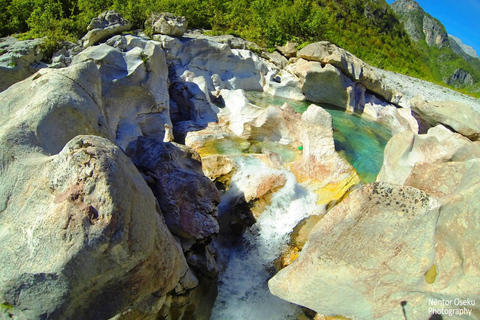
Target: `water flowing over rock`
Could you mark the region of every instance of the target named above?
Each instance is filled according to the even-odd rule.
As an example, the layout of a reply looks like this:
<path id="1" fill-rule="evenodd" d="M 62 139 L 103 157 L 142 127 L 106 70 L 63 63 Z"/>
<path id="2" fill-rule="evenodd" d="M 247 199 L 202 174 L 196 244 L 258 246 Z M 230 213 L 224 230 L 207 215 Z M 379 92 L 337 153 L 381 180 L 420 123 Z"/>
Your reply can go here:
<path id="1" fill-rule="evenodd" d="M 39 45 L 44 41 L 41 39 L 28 40 L 20 41 L 13 37 L 0 38 L 0 92 L 17 82 L 25 79 L 41 69 L 47 66 L 42 60 L 44 56 L 39 49 Z"/>
<path id="2" fill-rule="evenodd" d="M 88 32 L 81 40 L 82 44 L 84 48 L 94 45 L 100 41 L 105 40 L 113 36 L 129 30 L 131 27 L 131 23 L 114 10 L 110 10 L 100 14 L 97 18 L 93 18 L 87 28 Z"/>
<path id="3" fill-rule="evenodd" d="M 166 12 L 162 13 L 152 13 L 145 23 L 146 28 L 150 28 L 153 35 L 154 34 L 161 34 L 173 37 L 181 38 L 187 30 L 188 23 L 185 17 L 181 16 L 177 16 L 171 13 Z"/>
<path id="4" fill-rule="evenodd" d="M 282 298 L 307 307 L 321 314 L 331 316 L 340 315 L 353 319 L 395 318 L 400 320 L 403 315 L 401 301 L 408 300 L 407 317 L 414 319 L 419 318 L 415 307 L 419 301 L 427 303 L 426 295 L 418 292 L 427 288 L 424 275 L 432 266 L 435 260 L 434 234 L 438 213 L 437 201 L 418 189 L 379 183 L 373 183 L 353 192 L 341 203 L 329 212 L 315 226 L 306 245 L 297 260 L 282 270 L 268 282 L 272 293 Z"/>

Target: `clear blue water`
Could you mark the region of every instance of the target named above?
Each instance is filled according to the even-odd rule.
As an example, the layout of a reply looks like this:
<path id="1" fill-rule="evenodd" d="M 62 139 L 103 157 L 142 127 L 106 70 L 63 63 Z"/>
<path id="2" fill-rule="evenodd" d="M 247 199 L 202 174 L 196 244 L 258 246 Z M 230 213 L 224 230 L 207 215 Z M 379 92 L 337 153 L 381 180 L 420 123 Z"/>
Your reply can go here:
<path id="1" fill-rule="evenodd" d="M 379 124 L 348 113 L 341 109 L 329 105 L 317 104 L 322 107 L 330 113 L 332 117 L 334 130 L 334 138 L 336 150 L 355 168 L 362 180 L 366 182 L 374 182 L 383 162 L 383 156 L 385 145 L 391 137 L 390 131 L 385 127 Z M 307 101 L 299 101 L 282 98 L 259 92 L 247 92 L 247 96 L 251 102 L 259 106 L 277 105 L 282 106 L 286 101 L 298 112 L 303 113 L 308 107 L 312 103 Z"/>

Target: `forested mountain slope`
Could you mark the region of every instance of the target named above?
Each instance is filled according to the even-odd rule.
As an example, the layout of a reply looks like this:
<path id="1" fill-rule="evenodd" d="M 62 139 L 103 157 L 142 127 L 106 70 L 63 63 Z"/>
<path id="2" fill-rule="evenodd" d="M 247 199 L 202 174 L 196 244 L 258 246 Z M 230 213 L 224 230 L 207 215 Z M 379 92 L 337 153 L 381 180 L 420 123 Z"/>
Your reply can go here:
<path id="1" fill-rule="evenodd" d="M 480 82 L 480 59 L 472 57 L 463 51 L 457 43 L 448 36 L 447 31 L 441 22 L 425 12 L 417 2 L 412 0 L 397 0 L 392 4 L 392 8 L 403 23 L 406 31 L 421 55 L 423 61 L 426 63 L 434 78 L 438 82 L 442 81 L 455 88 L 462 88 L 469 92 L 476 92 L 480 91 L 479 80 Z"/>

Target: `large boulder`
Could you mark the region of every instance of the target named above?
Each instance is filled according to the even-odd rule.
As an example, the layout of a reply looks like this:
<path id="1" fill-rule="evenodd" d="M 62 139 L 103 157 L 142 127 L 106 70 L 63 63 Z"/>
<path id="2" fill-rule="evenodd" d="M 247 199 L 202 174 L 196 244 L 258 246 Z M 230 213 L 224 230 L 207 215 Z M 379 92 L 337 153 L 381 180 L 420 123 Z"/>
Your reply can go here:
<path id="1" fill-rule="evenodd" d="M 301 84 L 302 92 L 309 101 L 328 104 L 346 109 L 349 104 L 349 96 L 346 89 L 350 86 L 353 86 L 353 82 L 337 68 L 331 64 L 323 65 L 319 62 L 315 61 L 309 61 L 301 58 L 295 65 L 295 69 L 292 71 L 300 78 Z"/>
<path id="2" fill-rule="evenodd" d="M 473 142 L 459 134 L 453 132 L 440 125 L 428 130 L 428 134 L 422 134 L 418 135 L 408 131 L 397 134 L 390 139 L 385 148 L 383 165 L 377 177 L 377 181 L 387 182 L 395 184 L 402 185 L 410 174 L 414 166 L 418 163 L 423 162 L 432 164 L 450 161 L 465 161 L 469 159 L 480 157 L 480 142 Z"/>
<path id="3" fill-rule="evenodd" d="M 354 109 L 351 111 L 369 120 L 372 120 L 383 125 L 388 128 L 393 135 L 405 131 L 410 131 L 418 134 L 420 125 L 411 109 L 407 108 L 399 108 L 385 101 L 378 98 L 374 95 L 365 92 L 364 97 L 365 102 L 362 110 Z"/>
<path id="4" fill-rule="evenodd" d="M 243 90 L 222 90 L 221 94 L 224 99 L 225 107 L 221 112 L 220 116 L 228 121 L 228 129 L 237 136 L 245 139 L 249 139 L 261 141 L 265 140 L 272 141 L 277 141 L 283 144 L 294 144 L 299 138 L 293 123 L 300 121 L 300 116 L 289 104 L 284 104 L 281 108 L 274 106 L 270 106 L 263 108 L 250 103 Z"/>
<path id="5" fill-rule="evenodd" d="M 480 159 L 473 159 L 463 162 L 425 163 L 416 164 L 404 185 L 416 187 L 440 199 L 440 213 L 435 233 L 436 269 L 436 277 L 430 287 L 433 296 L 440 296 L 444 299 L 453 301 L 459 297 L 463 300 L 469 299 L 473 301 L 480 301 L 480 294 L 476 288 L 480 287 L 480 245 L 478 241 L 478 231 L 480 227 L 480 204 L 477 197 L 480 187 Z M 480 312 L 479 305 L 466 307 L 476 313 Z"/>
<path id="6" fill-rule="evenodd" d="M 27 319 L 51 318 L 56 319 L 108 319 L 128 309 L 139 309 L 149 313 L 158 312 L 168 292 L 174 289 L 179 280 L 187 272 L 187 266 L 181 250 L 167 228 L 151 191 L 133 164 L 119 148 L 104 138 L 93 136 L 78 136 L 67 143 L 58 155 L 50 156 L 38 153 L 32 153 L 9 162 L 2 159 L 0 177 L 3 182 L 0 187 L 1 219 L 0 241 L 6 250 L 1 250 L 0 295 L 3 304 L 11 306 L 10 313 L 23 312 Z"/>
<path id="7" fill-rule="evenodd" d="M 284 46 L 276 46 L 276 49 L 281 53 L 287 58 L 292 58 L 297 56 L 297 49 L 298 43 L 288 41 Z"/>
<path id="8" fill-rule="evenodd" d="M 425 319 L 429 317 L 426 295 L 422 291 L 429 290 L 424 275 L 435 262 L 435 227 L 438 216 L 438 202 L 424 192 L 411 187 L 402 187 L 381 183 L 373 183 L 353 192 L 342 202 L 326 214 L 314 227 L 308 241 L 297 260 L 282 270 L 268 282 L 270 291 L 281 298 L 306 307 L 324 315 L 331 316 L 339 315 L 352 319 L 402 319 L 405 311 L 408 319 Z M 409 302 L 404 308 L 403 300 Z"/>
<path id="9" fill-rule="evenodd" d="M 480 114 L 469 105 L 456 101 L 426 101 L 420 95 L 410 100 L 412 110 L 416 112 L 419 116 L 433 126 L 440 124 L 448 127 L 472 140 L 478 140 L 480 137 Z"/>
<path id="10" fill-rule="evenodd" d="M 12 306 L 1 310 L 27 319 L 49 317 L 63 319 L 74 318 L 103 319 L 122 314 L 119 319 L 128 319 L 129 315 L 155 316 L 166 302 L 168 292 L 174 290 L 180 281 L 183 289 L 192 287 L 185 278 L 187 268 L 185 257 L 167 227 L 155 198 L 140 174 L 120 148 L 107 140 L 115 140 L 116 134 L 107 119 L 102 89 L 105 90 L 105 72 L 92 61 L 78 61 L 66 69 L 43 69 L 33 76 L 12 86 L 0 94 L 0 162 L 0 206 L 2 214 L 0 243 L 14 249 L 1 252 L 8 255 L 9 263 L 2 264 L 0 295 L 3 305 Z M 108 302 L 102 301 L 105 294 L 110 297 Z M 78 136 L 85 134 L 96 136 Z"/>
<path id="11" fill-rule="evenodd" d="M 100 41 L 105 40 L 113 36 L 129 30 L 131 27 L 131 23 L 114 10 L 110 10 L 102 13 L 97 17 L 92 19 L 90 23 L 87 28 L 87 33 L 81 40 L 83 47 L 85 48 L 93 45 Z"/>
<path id="12" fill-rule="evenodd" d="M 367 89 L 379 95 L 388 101 L 392 101 L 396 93 L 384 83 L 381 78 L 376 74 L 374 69 L 369 65 L 349 52 L 327 41 L 321 41 L 309 45 L 305 47 L 298 52 L 297 56 L 309 61 L 318 61 L 323 65 L 330 64 L 336 67 L 352 80 L 361 84 Z"/>
<path id="13" fill-rule="evenodd" d="M 124 150 L 130 141 L 134 141 L 139 136 L 147 136 L 162 140 L 172 127 L 169 110 L 169 98 L 168 89 L 169 85 L 168 70 L 163 50 L 157 42 L 145 40 L 139 37 L 126 35 L 114 37 L 107 43 L 85 49 L 72 60 L 73 65 L 87 61 L 95 61 L 101 76 L 102 86 L 101 94 L 111 133 L 116 143 Z"/>
<path id="14" fill-rule="evenodd" d="M 144 24 L 147 29 L 151 29 L 151 34 L 161 34 L 174 37 L 181 38 L 186 31 L 188 26 L 188 23 L 185 17 L 181 16 L 177 16 L 171 13 L 166 12 L 160 13 L 155 13 L 154 11 Z"/>
<path id="15" fill-rule="evenodd" d="M 39 47 L 43 40 L 41 39 L 28 40 L 20 41 L 13 37 L 0 38 L 0 92 L 17 82 L 25 79 L 41 69 L 47 67 L 47 65 L 41 61 L 44 57 L 44 56 Z"/>
<path id="16" fill-rule="evenodd" d="M 219 43 L 209 38 L 184 37 L 179 39 L 163 35 L 156 35 L 153 37 L 161 43 L 170 67 L 170 78 L 171 82 L 170 91 L 171 98 L 177 107 L 176 113 L 172 113 L 172 117 L 180 121 L 192 121 L 203 126 L 212 121 L 218 121 L 217 114 L 222 106 L 221 90 L 226 89 L 231 90 L 239 89 L 261 91 L 268 86 L 270 75 L 277 68 L 247 49 L 233 49 L 226 43 Z"/>
<path id="17" fill-rule="evenodd" d="M 103 107 L 101 92 L 102 88 L 100 75 L 98 70 L 93 62 L 86 62 L 63 69 L 43 69 L 33 76 L 12 86 L 0 94 L 0 142 L 0 151 L 4 159 L 19 157 L 19 155 L 39 150 L 47 154 L 56 154 L 62 150 L 66 143 L 76 136 L 83 134 L 95 135 L 107 138 L 111 137 Z"/>
<path id="18" fill-rule="evenodd" d="M 153 139 L 141 137 L 136 141 L 131 143 L 127 151 L 136 165 L 145 176 L 158 200 L 168 226 L 172 233 L 184 239 L 201 240 L 218 233 L 217 212 L 217 206 L 220 201 L 220 194 L 211 181 L 203 175 L 201 160 L 197 153 L 190 148 L 176 144 L 159 142 Z"/>

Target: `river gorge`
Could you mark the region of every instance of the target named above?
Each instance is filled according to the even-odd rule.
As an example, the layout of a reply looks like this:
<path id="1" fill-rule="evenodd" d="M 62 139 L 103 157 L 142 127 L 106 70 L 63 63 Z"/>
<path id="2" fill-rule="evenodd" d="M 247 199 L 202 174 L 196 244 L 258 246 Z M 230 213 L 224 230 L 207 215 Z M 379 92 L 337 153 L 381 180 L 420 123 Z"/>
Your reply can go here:
<path id="1" fill-rule="evenodd" d="M 35 42 L 8 39 L 3 57 L 20 62 L 1 65 L 16 83 L 8 84 L 0 94 L 0 241 L 2 245 L 0 283 L 1 316 L 23 319 L 239 319 L 430 319 L 429 299 L 480 299 L 480 258 L 477 233 L 480 224 L 478 195 L 480 156 L 480 107 L 477 100 L 469 104 L 456 101 L 428 101 L 420 96 L 409 98 L 386 80 L 387 76 L 338 46 L 328 42 L 311 43 L 291 56 L 249 49 L 253 44 L 233 36 L 210 36 L 199 30 L 147 35 L 142 31 L 128 32 L 127 23 L 115 12 L 106 12 L 78 44 L 67 44 L 53 56 L 50 65 L 36 60 Z M 480 319 L 480 311 L 474 304 L 467 319 Z"/>

